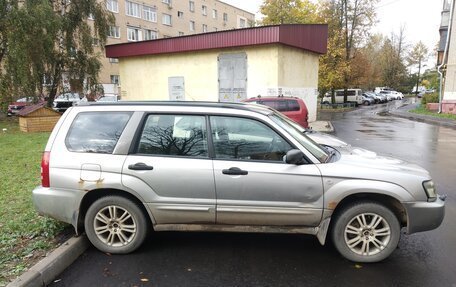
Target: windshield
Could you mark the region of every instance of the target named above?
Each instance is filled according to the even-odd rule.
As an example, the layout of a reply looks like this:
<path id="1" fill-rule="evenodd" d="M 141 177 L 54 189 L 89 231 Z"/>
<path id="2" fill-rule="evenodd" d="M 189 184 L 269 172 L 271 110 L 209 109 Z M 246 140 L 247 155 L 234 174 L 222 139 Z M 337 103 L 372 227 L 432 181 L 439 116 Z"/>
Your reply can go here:
<path id="1" fill-rule="evenodd" d="M 270 114 L 271 119 L 281 127 L 284 129 L 295 139 L 313 155 L 321 162 L 326 162 L 329 156 L 330 155 L 315 142 L 304 134 L 305 130 L 304 128 L 300 126 L 296 123 L 289 119 L 277 113 Z"/>

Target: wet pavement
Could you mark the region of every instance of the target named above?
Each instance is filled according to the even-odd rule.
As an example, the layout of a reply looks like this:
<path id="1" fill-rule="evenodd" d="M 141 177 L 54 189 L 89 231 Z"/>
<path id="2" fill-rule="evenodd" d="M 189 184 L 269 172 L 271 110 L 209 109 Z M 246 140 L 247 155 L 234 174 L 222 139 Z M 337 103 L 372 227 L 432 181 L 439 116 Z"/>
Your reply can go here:
<path id="1" fill-rule="evenodd" d="M 388 115 L 388 110 L 395 110 L 404 103 L 397 101 L 387 104 L 363 107 L 352 112 L 320 114 L 321 120 L 330 120 L 335 128 L 335 135 L 351 144 L 418 164 L 429 170 L 433 176 L 439 193 L 448 194 L 445 219 L 441 227 L 432 231 L 402 236 L 397 250 L 384 262 L 373 264 L 355 264 L 344 259 L 330 246 L 321 246 L 313 236 L 295 235 L 204 233 L 177 233 L 169 232 L 152 234 L 149 241 L 138 251 L 131 255 L 117 256 L 102 253 L 90 248 L 71 266 L 62 274 L 52 286 L 362 286 L 445 286 L 456 287 L 456 207 L 456 129 L 419 122 Z"/>

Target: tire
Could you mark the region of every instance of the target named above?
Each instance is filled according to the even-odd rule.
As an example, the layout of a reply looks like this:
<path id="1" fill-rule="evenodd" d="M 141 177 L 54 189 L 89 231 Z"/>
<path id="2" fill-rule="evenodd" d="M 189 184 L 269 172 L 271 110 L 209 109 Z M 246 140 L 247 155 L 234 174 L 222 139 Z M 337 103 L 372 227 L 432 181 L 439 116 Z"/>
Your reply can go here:
<path id="1" fill-rule="evenodd" d="M 331 235 L 334 245 L 340 254 L 347 259 L 356 262 L 370 263 L 382 261 L 390 255 L 397 247 L 400 237 L 400 225 L 398 220 L 394 213 L 388 208 L 380 204 L 373 202 L 359 202 L 345 207 L 337 214 L 333 222 L 331 231 Z"/>
<path id="2" fill-rule="evenodd" d="M 148 233 L 148 222 L 143 211 L 138 206 L 138 205 L 130 200 L 120 196 L 107 196 L 99 199 L 90 206 L 86 214 L 84 222 L 86 234 L 92 244 L 98 249 L 103 252 L 115 254 L 125 254 L 133 252 L 142 245 Z"/>

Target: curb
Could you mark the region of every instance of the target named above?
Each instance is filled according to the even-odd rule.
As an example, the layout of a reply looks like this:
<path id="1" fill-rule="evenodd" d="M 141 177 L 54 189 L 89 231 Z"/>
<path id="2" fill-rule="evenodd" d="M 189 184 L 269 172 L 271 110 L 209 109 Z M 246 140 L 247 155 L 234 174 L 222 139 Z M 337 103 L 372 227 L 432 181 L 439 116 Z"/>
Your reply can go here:
<path id="1" fill-rule="evenodd" d="M 398 117 L 416 121 L 421 122 L 423 122 L 435 125 L 447 127 L 452 128 L 456 128 L 456 121 L 454 121 L 443 119 L 426 116 L 414 114 L 407 111 L 388 111 L 389 114 Z"/>
<path id="2" fill-rule="evenodd" d="M 322 121 L 316 121 L 309 123 L 309 127 L 310 126 L 312 130 L 319 132 L 329 133 L 333 133 L 334 131 L 334 127 L 331 122 L 332 121 L 326 121 L 320 120 Z"/>
<path id="3" fill-rule="evenodd" d="M 85 234 L 78 237 L 73 237 L 68 240 L 59 247 L 53 251 L 45 258 L 40 261 L 23 274 L 6 286 L 8 287 L 37 287 L 46 286 L 49 284 L 81 255 L 89 246 L 89 242 Z"/>

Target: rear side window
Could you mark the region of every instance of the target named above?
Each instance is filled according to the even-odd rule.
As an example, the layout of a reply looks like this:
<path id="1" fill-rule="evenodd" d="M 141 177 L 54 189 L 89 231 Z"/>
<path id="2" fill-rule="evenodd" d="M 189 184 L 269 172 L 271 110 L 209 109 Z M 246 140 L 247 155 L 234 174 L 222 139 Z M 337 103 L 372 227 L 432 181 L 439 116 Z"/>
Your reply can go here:
<path id="1" fill-rule="evenodd" d="M 87 112 L 78 114 L 71 126 L 66 139 L 66 146 L 69 151 L 76 152 L 101 153 L 112 153 L 132 113 L 128 112 Z"/>
<path id="2" fill-rule="evenodd" d="M 300 109 L 300 108 L 299 104 L 297 100 L 289 100 L 287 101 L 288 103 L 288 110 L 291 111 L 299 111 Z"/>
<path id="3" fill-rule="evenodd" d="M 294 111 L 299 111 L 300 109 L 299 103 L 295 100 L 270 100 L 264 101 L 260 100 L 255 102 L 255 103 L 265 105 L 270 107 L 276 110 L 281 112 Z"/>
<path id="4" fill-rule="evenodd" d="M 191 115 L 158 115 L 149 115 L 147 119 L 143 130 L 141 136 L 137 150 L 137 153 L 143 154 L 176 156 L 199 157 L 208 157 L 207 135 L 206 128 L 206 120 L 205 116 Z"/>

